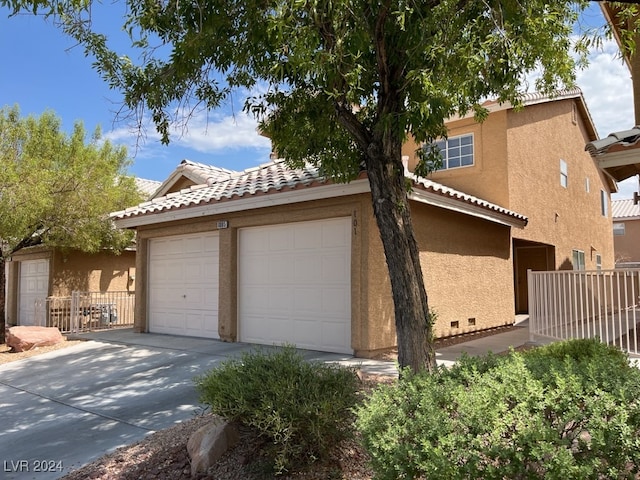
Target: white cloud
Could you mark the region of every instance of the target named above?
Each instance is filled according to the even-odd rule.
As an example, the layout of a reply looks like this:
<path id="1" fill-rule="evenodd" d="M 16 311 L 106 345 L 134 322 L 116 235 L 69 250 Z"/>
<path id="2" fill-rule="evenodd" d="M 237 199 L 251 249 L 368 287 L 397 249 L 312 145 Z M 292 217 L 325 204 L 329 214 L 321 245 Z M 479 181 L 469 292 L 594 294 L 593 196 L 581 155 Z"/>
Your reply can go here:
<path id="1" fill-rule="evenodd" d="M 627 67 L 618 56 L 618 48 L 615 41 L 604 41 L 603 48 L 590 54 L 589 59 L 589 66 L 585 69 L 577 72 L 577 83 L 582 90 L 588 107 L 600 137 L 605 137 L 613 132 L 629 129 L 634 126 L 633 95 L 630 73 Z"/>
<path id="2" fill-rule="evenodd" d="M 210 114 L 203 112 L 190 117 L 184 128 L 176 125 L 171 132 L 171 145 L 204 153 L 210 153 L 243 148 L 252 148 L 261 150 L 270 148 L 270 141 L 257 133 L 257 123 L 253 118 L 242 112 L 235 114 L 228 114 L 224 115 L 216 113 Z M 104 137 L 115 143 L 128 145 L 130 149 L 135 149 L 137 141 L 140 151 L 160 141 L 160 137 L 152 124 L 148 121 L 141 135 L 135 128 L 123 127 L 109 131 Z"/>

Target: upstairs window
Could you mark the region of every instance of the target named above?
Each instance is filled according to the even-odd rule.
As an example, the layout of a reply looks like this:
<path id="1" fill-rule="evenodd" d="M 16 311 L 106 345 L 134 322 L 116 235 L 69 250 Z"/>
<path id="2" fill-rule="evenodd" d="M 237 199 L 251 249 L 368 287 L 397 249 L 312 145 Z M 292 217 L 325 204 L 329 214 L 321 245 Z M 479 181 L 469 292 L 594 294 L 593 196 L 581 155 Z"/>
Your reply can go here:
<path id="1" fill-rule="evenodd" d="M 474 165 L 474 158 L 473 135 L 469 134 L 467 135 L 452 137 L 436 141 L 435 144 L 438 148 L 442 157 L 442 163 L 437 170 L 443 170 L 469 166 Z"/>
<path id="2" fill-rule="evenodd" d="M 599 271 L 603 270 L 602 269 L 602 255 L 600 254 L 596 254 L 596 269 Z"/>
<path id="3" fill-rule="evenodd" d="M 568 186 L 568 167 L 566 161 L 565 161 L 561 159 L 560 162 L 560 183 L 562 187 L 567 188 Z"/>

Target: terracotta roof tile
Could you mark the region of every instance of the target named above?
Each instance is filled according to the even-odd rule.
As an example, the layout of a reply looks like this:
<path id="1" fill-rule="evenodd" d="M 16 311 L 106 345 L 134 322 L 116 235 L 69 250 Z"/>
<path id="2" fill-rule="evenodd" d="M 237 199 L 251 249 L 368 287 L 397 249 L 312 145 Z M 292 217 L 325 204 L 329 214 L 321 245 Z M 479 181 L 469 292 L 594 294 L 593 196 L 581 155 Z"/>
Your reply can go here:
<path id="1" fill-rule="evenodd" d="M 317 167 L 306 164 L 304 168 L 290 169 L 283 160 L 276 160 L 271 162 L 239 172 L 225 171 L 226 178 L 191 187 L 153 199 L 122 211 L 112 213 L 111 216 L 116 219 L 122 219 L 192 207 L 199 205 L 210 204 L 258 195 L 272 194 L 305 188 L 313 188 L 330 183 L 320 173 Z M 522 221 L 526 222 L 526 217 L 499 206 L 424 178 L 418 177 L 407 171 L 406 175 L 413 181 L 414 187 L 494 212 Z"/>

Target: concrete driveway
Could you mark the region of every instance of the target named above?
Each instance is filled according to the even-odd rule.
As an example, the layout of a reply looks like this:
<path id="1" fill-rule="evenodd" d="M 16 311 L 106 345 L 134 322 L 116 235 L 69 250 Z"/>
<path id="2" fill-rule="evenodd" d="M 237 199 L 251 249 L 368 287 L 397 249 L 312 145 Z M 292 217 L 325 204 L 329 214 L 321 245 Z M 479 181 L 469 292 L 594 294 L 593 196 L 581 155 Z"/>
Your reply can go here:
<path id="1" fill-rule="evenodd" d="M 251 345 L 203 339 L 151 334 L 134 334 L 128 329 L 82 335 L 88 342 L 0 366 L 0 479 L 55 479 L 119 447 L 139 440 L 148 434 L 190 418 L 202 410 L 192 379 L 218 365 L 225 359 L 251 349 Z M 395 364 L 357 359 L 344 355 L 302 351 L 305 357 L 310 359 L 362 365 L 362 369 L 391 374 L 395 373 Z"/>

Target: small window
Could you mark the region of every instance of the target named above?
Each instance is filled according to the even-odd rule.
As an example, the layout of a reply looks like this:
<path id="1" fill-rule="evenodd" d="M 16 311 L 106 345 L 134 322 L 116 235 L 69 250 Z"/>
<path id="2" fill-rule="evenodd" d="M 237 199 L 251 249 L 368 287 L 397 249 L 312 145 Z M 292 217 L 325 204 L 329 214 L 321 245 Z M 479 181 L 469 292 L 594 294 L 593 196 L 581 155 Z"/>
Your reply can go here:
<path id="1" fill-rule="evenodd" d="M 568 167 L 566 161 L 565 161 L 561 159 L 560 162 L 560 183 L 562 187 L 567 188 L 568 186 Z"/>
<path id="2" fill-rule="evenodd" d="M 613 234 L 617 236 L 624 236 L 625 234 L 625 223 L 621 222 L 615 222 L 617 223 L 613 223 Z"/>
<path id="3" fill-rule="evenodd" d="M 473 135 L 470 134 L 461 136 L 438 140 L 435 144 L 438 148 L 442 157 L 442 163 L 438 169 L 443 170 L 469 166 L 474 165 L 474 154 Z"/>
<path id="4" fill-rule="evenodd" d="M 601 212 L 602 216 L 608 217 L 608 198 L 607 193 L 603 190 L 601 190 Z"/>
<path id="5" fill-rule="evenodd" d="M 584 251 L 578 250 L 574 250 L 572 251 L 573 269 L 576 270 L 585 270 L 585 256 Z"/>
<path id="6" fill-rule="evenodd" d="M 590 181 L 588 177 L 586 177 L 585 180 L 585 190 L 588 194 L 590 191 Z"/>
<path id="7" fill-rule="evenodd" d="M 598 271 L 602 270 L 602 258 L 601 254 L 596 254 L 596 268 Z"/>

